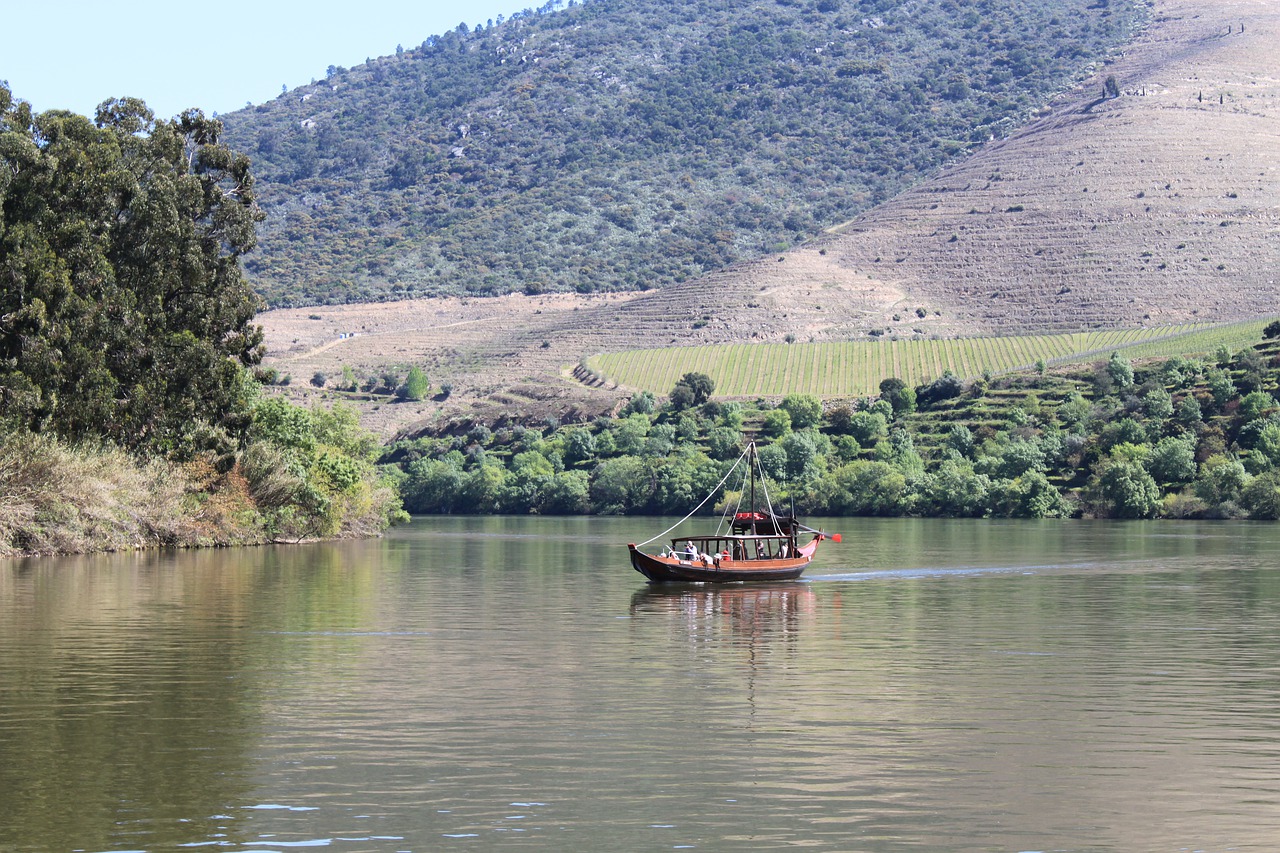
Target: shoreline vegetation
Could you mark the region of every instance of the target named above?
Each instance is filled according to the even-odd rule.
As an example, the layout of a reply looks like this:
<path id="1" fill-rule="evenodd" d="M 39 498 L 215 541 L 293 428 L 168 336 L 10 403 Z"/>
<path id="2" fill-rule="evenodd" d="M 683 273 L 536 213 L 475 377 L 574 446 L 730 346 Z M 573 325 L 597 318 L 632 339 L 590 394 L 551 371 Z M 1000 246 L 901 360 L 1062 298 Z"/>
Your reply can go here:
<path id="1" fill-rule="evenodd" d="M 36 115 L 0 82 L 0 450 L 0 555 L 105 551 L 157 546 L 223 545 L 374 534 L 402 516 L 397 496 L 374 465 L 378 445 L 350 410 L 301 409 L 262 392 L 262 328 L 251 323 L 261 304 L 242 274 L 241 257 L 254 247 L 258 210 L 248 159 L 220 144 L 221 123 L 193 109 L 170 121 L 157 120 L 139 99 L 104 101 L 94 119 L 56 110 Z"/>
<path id="2" fill-rule="evenodd" d="M 1132 362 L 1117 353 L 1105 362 L 964 382 L 950 374 L 913 388 L 895 377 L 882 381 L 878 398 L 824 401 L 805 393 L 744 403 L 713 400 L 714 383 L 702 373 L 686 373 L 664 401 L 640 391 L 616 417 L 569 425 L 474 425 L 464 434 L 419 437 L 385 446 L 359 425 L 357 412 L 342 405 L 305 409 L 265 393 L 245 373 L 249 426 L 242 444 L 223 457 L 206 451 L 181 461 L 142 457 L 100 439 L 73 440 L 11 429 L 0 445 L 0 558 L 156 548 L 214 547 L 376 536 L 413 513 L 666 515 L 684 513 L 717 483 L 745 440 L 755 439 L 776 500 L 813 515 L 995 518 L 1280 519 L 1280 321 L 1267 325 L 1262 343 L 1238 351 Z M 738 500 L 736 491 L 722 488 L 712 512 Z"/>
<path id="3" fill-rule="evenodd" d="M 649 391 L 638 392 L 618 415 L 576 425 L 474 424 L 459 434 L 425 436 L 392 444 L 381 461 L 399 468 L 404 508 L 412 513 L 681 515 L 713 489 L 748 438 L 757 441 L 772 493 L 804 514 L 834 516 L 1200 518 L 1275 520 L 1280 517 L 1280 405 L 1276 400 L 1280 339 L 1280 321 L 1265 326 L 1262 343 L 1234 352 L 1224 344 L 1213 353 L 1132 362 L 1116 352 L 1106 361 L 1051 370 L 1043 362 L 1025 373 L 965 382 L 950 373 L 913 387 L 893 376 L 881 382 L 879 397 L 824 401 L 807 393 L 743 403 L 716 401 L 710 376 L 686 372 L 663 404 Z M 719 510 L 737 500 L 733 491 L 716 494 Z"/>
<path id="4" fill-rule="evenodd" d="M 142 457 L 96 439 L 75 443 L 47 434 L 9 432 L 0 437 L 0 557 L 44 556 L 166 548 L 221 547 L 378 536 L 393 522 L 407 520 L 393 485 L 372 464 L 378 452 L 374 438 L 358 427 L 354 413 L 343 408 L 307 410 L 267 397 L 255 409 L 257 420 L 252 441 L 232 456 L 221 458 L 206 453 L 184 461 Z"/>

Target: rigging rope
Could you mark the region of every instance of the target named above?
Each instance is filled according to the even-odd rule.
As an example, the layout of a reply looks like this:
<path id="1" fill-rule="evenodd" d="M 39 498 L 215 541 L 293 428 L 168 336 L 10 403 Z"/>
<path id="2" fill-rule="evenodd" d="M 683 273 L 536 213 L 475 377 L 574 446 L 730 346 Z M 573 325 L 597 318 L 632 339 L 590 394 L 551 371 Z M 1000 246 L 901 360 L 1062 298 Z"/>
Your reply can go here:
<path id="1" fill-rule="evenodd" d="M 731 511 L 726 502 L 726 512 L 721 518 L 716 530 L 716 535 L 719 536 L 729 518 L 735 518 L 740 510 L 742 499 L 746 492 L 748 478 L 753 474 L 749 464 L 744 471 L 743 480 L 739 491 L 738 500 Z M 749 453 L 751 448 L 748 445 L 747 452 Z M 734 469 L 730 469 L 731 474 Z"/>
<path id="2" fill-rule="evenodd" d="M 671 527 L 659 534 L 639 544 L 635 547 L 639 548 L 665 536 L 693 516 L 709 500 L 715 495 L 737 468 L 747 454 L 747 449 L 742 454 L 717 485 L 691 512 Z"/>

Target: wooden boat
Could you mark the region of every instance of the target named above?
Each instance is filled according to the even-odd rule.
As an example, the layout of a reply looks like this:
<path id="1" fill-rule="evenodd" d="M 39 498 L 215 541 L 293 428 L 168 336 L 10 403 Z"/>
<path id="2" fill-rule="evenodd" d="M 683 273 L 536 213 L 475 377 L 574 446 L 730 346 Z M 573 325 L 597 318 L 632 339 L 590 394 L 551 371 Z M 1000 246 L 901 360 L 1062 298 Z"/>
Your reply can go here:
<path id="1" fill-rule="evenodd" d="M 753 442 L 722 481 L 721 486 L 745 460 L 748 467 L 747 475 L 750 479 L 750 505 L 745 511 L 740 506 L 723 518 L 714 533 L 674 537 L 659 553 L 647 553 L 635 544 L 628 544 L 632 566 L 651 582 L 731 583 L 736 582 L 772 582 L 798 579 L 815 556 L 819 543 L 828 538 L 839 543 L 840 534 L 830 535 L 799 523 L 794 514 L 780 515 L 772 509 L 765 489 L 766 510 L 756 511 L 756 483 L 762 480 L 755 446 Z M 651 542 L 674 530 L 677 525 L 648 542 Z M 809 542 L 801 544 L 800 538 L 811 534 Z M 681 523 L 697 512 L 700 503 Z"/>

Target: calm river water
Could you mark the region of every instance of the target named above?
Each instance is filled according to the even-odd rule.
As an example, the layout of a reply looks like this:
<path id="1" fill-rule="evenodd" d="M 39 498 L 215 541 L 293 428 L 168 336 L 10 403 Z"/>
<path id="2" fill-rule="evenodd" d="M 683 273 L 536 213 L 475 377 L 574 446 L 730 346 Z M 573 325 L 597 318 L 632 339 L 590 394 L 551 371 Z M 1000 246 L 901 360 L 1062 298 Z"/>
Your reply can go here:
<path id="1" fill-rule="evenodd" d="M 494 850 L 1159 851 L 1273 851 L 1280 847 L 1280 524 L 828 520 L 845 544 L 827 544 L 802 583 L 760 587 L 651 589 L 628 565 L 624 545 L 666 527 L 653 519 L 444 518 L 419 520 L 376 542 L 0 563 L 0 851 L 114 851 L 178 849 L 388 851 Z"/>

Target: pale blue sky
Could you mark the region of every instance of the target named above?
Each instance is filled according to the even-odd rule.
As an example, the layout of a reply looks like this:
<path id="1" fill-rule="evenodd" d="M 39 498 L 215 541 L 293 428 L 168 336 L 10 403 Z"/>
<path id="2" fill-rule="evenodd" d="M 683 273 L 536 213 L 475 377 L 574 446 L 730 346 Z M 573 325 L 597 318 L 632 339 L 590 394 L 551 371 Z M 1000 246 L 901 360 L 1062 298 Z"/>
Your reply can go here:
<path id="1" fill-rule="evenodd" d="M 284 84 L 291 88 L 323 78 L 328 65 L 351 67 L 371 58 L 394 53 L 397 44 L 409 49 L 464 22 L 471 26 L 545 3 L 522 0 L 353 0 L 341 3 L 321 0 L 306 3 L 234 0 L 203 3 L 162 0 L 67 2 L 60 0 L 17 0 L 2 12 L 4 36 L 0 43 L 0 80 L 7 80 L 15 97 L 30 102 L 35 110 L 68 109 L 91 116 L 99 103 L 111 97 L 132 96 L 143 98 L 159 118 L 171 118 L 190 106 L 221 114 L 278 97 Z"/>

